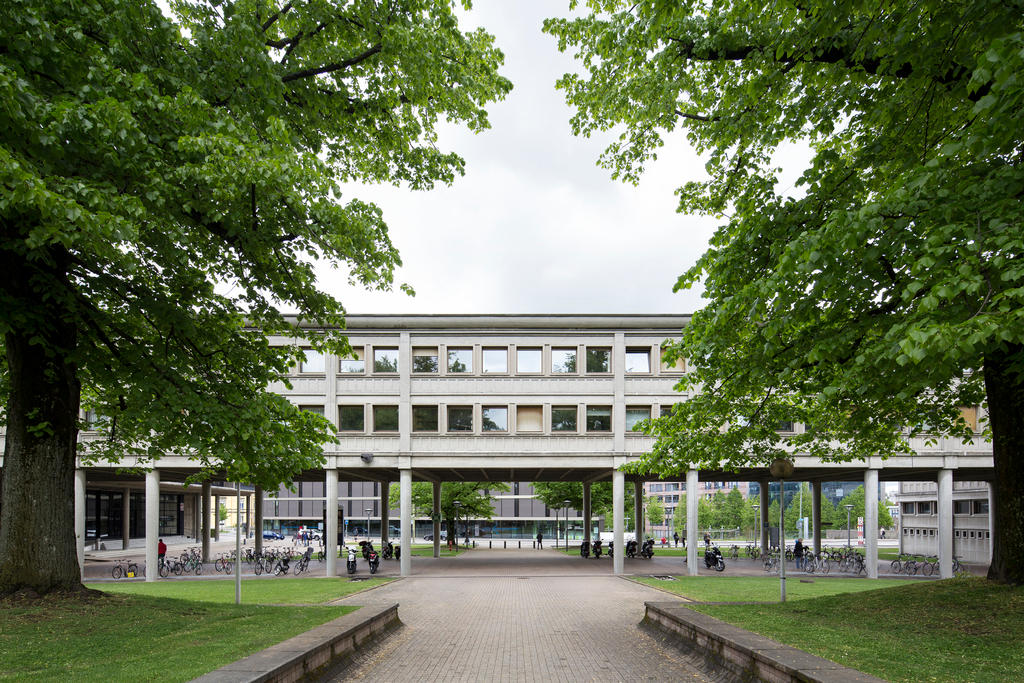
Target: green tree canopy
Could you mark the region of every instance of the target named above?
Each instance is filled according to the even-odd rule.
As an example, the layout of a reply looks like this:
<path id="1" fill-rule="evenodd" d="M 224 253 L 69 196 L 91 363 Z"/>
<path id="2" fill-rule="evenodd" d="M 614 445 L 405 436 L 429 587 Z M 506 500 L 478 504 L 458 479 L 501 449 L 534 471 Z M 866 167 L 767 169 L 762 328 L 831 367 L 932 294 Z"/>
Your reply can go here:
<path id="1" fill-rule="evenodd" d="M 448 538 L 456 538 L 457 523 L 469 519 L 493 519 L 493 492 L 504 492 L 509 490 L 508 484 L 498 482 L 468 482 L 454 481 L 442 483 L 439 504 L 441 519 L 446 523 Z M 429 517 L 433 514 L 433 484 L 429 482 L 412 482 L 412 503 L 414 516 Z M 400 507 L 400 491 L 398 486 L 390 486 L 388 493 L 389 507 L 395 509 Z M 455 506 L 457 500 L 461 505 Z"/>
<path id="2" fill-rule="evenodd" d="M 579 482 L 531 482 L 537 499 L 552 509 L 563 507 L 563 501 L 570 500 L 569 507 L 581 512 L 583 508 L 583 484 Z M 603 516 L 609 521 L 612 516 L 613 491 L 611 481 L 596 482 L 591 485 L 591 514 L 594 519 Z M 632 517 L 634 505 L 634 483 L 626 481 L 624 489 L 624 515 Z"/>
<path id="3" fill-rule="evenodd" d="M 566 75 L 559 83 L 576 111 L 571 124 L 578 135 L 614 128 L 622 133 L 601 158 L 613 175 L 633 182 L 664 143 L 686 136 L 707 164 L 681 187 L 679 209 L 723 219 L 705 255 L 677 281 L 677 290 L 702 285 L 708 305 L 694 314 L 679 343 L 667 343 L 668 359 L 687 357 L 691 368 L 677 388 L 701 391 L 653 425 L 658 444 L 637 468 L 668 476 L 694 465 L 717 467 L 730 463 L 766 464 L 794 448 L 826 460 L 842 460 L 909 451 L 907 437 L 924 432 L 967 439 L 974 436 L 957 407 L 987 404 L 996 470 L 993 510 L 998 519 L 990 577 L 1020 584 L 1024 577 L 1024 422 L 1024 231 L 1022 227 L 1024 188 L 1024 5 L 1018 0 L 926 0 L 914 3 L 736 0 L 682 0 L 675 2 L 592 0 L 588 17 L 547 20 L 545 29 L 580 57 L 584 73 Z M 781 157 L 794 146 L 808 148 L 810 158 L 793 186 L 782 178 Z M 813 425 L 806 432 L 783 440 L 774 428 L 783 419 Z"/>
<path id="4" fill-rule="evenodd" d="M 0 329 L 6 354 L 6 434 L 0 532 L 0 594 L 24 587 L 41 592 L 80 587 L 73 524 L 72 501 L 79 403 L 107 416 L 107 438 L 90 442 L 80 455 L 146 465 L 167 454 L 187 454 L 225 478 L 272 487 L 322 460 L 322 444 L 334 438 L 328 423 L 267 389 L 304 356 L 297 339 L 316 349 L 345 353 L 343 304 L 316 288 L 313 263 L 325 259 L 368 288 L 390 288 L 399 259 L 378 208 L 347 195 L 347 182 L 392 182 L 418 189 L 453 180 L 464 168 L 460 157 L 437 147 L 438 120 L 486 129 L 485 103 L 503 97 L 511 85 L 496 72 L 503 58 L 485 31 L 462 32 L 451 0 L 316 2 L 170 0 L 170 17 L 149 0 L 66 2 L 11 0 L 0 4 L 0 223 Z M 337 330 L 321 336 L 304 330 L 306 320 Z M 293 342 L 271 347 L 268 334 Z"/>

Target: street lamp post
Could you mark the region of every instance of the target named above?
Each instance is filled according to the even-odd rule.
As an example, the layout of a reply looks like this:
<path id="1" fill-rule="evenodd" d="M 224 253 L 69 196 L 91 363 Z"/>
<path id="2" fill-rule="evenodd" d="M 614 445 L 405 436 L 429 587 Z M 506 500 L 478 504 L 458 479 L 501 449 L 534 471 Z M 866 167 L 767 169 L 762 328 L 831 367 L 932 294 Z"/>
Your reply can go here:
<path id="1" fill-rule="evenodd" d="M 568 534 L 569 530 L 568 519 L 568 508 L 571 502 L 567 499 L 563 500 L 565 523 L 565 549 L 568 550 Z"/>
<path id="2" fill-rule="evenodd" d="M 851 504 L 845 504 L 844 506 L 847 511 L 847 520 L 848 542 L 847 547 L 848 551 L 851 547 L 850 521 L 850 515 L 853 505 Z"/>
<path id="3" fill-rule="evenodd" d="M 458 543 L 458 530 L 457 526 L 458 522 L 459 512 L 462 506 L 462 502 L 457 500 L 452 503 L 455 508 L 455 528 L 451 531 L 455 538 L 451 539 L 456 553 L 457 555 Z"/>
<path id="4" fill-rule="evenodd" d="M 367 517 L 367 521 L 366 534 L 368 540 L 370 537 L 370 520 L 372 512 L 372 508 L 364 509 Z"/>
<path id="5" fill-rule="evenodd" d="M 782 458 L 778 458 L 771 465 L 769 469 L 772 476 L 779 479 L 780 487 L 779 501 L 780 505 L 779 550 L 780 556 L 779 560 L 780 572 L 780 602 L 786 602 L 785 552 L 784 515 L 784 481 L 793 475 L 794 466 L 792 461 Z"/>
<path id="6" fill-rule="evenodd" d="M 760 538 L 760 518 L 759 514 L 760 504 L 755 504 L 751 506 L 755 513 L 755 534 L 754 543 L 759 546 Z"/>

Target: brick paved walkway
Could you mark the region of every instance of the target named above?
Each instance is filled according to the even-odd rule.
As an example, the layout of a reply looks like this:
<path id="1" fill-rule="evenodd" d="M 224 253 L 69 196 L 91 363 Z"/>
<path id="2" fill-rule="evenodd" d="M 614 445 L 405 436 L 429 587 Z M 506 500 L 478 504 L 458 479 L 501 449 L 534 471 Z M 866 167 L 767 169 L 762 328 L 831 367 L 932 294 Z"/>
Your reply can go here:
<path id="1" fill-rule="evenodd" d="M 333 672 L 329 680 L 372 678 L 390 681 L 580 681 L 684 680 L 689 681 L 731 681 L 732 677 L 705 670 L 701 664 L 637 627 L 643 616 L 645 600 L 665 600 L 668 595 L 624 579 L 598 574 L 565 575 L 566 567 L 546 552 L 540 557 L 534 551 L 476 551 L 430 571 L 342 601 L 356 604 L 399 603 L 399 615 L 404 626 L 363 652 L 344 669 Z"/>

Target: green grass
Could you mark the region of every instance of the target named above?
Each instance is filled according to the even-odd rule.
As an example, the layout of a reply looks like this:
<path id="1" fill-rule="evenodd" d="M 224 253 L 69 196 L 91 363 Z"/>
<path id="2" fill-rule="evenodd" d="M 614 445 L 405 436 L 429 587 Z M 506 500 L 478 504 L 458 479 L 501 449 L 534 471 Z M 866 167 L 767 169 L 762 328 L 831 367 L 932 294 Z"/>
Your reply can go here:
<path id="1" fill-rule="evenodd" d="M 1024 631 L 1024 587 L 1000 586 L 974 576 L 940 581 L 902 581 L 897 587 L 883 588 L 883 581 L 851 580 L 839 581 L 848 585 L 879 589 L 817 597 L 763 605 L 693 605 L 694 609 L 784 643 L 892 681 L 971 681 L 982 683 L 1024 680 L 1024 650 L 1021 646 L 1021 635 Z M 790 595 L 801 589 L 789 581 Z M 689 588 L 697 598 L 703 589 Z M 777 592 L 778 580 L 761 579 L 773 583 Z M 715 584 L 727 577 L 715 577 Z"/>
<path id="2" fill-rule="evenodd" d="M 357 609 L 353 607 L 307 604 L 343 596 L 387 579 L 351 582 L 346 579 L 272 579 L 242 581 L 242 606 L 234 605 L 234 581 L 138 582 L 94 585 L 102 590 L 85 597 L 49 597 L 39 601 L 0 601 L 0 679 L 33 680 L 122 681 L 132 680 L 187 681 Z"/>
<path id="3" fill-rule="evenodd" d="M 636 581 L 661 589 L 673 592 L 696 601 L 707 602 L 733 602 L 778 601 L 780 596 L 780 581 L 778 577 L 704 576 L 693 577 L 685 576 L 668 581 L 649 577 L 635 577 Z M 799 578 L 807 578 L 802 575 L 787 577 L 787 600 L 800 600 L 844 593 L 850 593 L 906 585 L 907 579 L 882 579 L 876 580 L 844 578 L 812 578 L 813 583 L 802 583 Z"/>

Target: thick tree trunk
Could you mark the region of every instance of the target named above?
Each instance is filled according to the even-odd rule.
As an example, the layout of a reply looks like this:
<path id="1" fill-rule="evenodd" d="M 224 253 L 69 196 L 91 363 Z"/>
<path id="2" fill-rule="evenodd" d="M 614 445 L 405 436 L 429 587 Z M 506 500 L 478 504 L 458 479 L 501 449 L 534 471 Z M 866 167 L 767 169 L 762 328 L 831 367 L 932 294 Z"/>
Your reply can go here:
<path id="1" fill-rule="evenodd" d="M 994 516 L 994 528 L 992 561 L 988 575 L 991 580 L 1017 585 L 1024 584 L 1024 345 L 1017 345 L 987 353 L 983 362 L 989 414 L 993 438 L 992 442 L 995 476 L 992 485 L 992 499 L 989 514 Z"/>
<path id="2" fill-rule="evenodd" d="M 0 596 L 27 589 L 42 594 L 58 591 L 83 591 L 78 563 L 74 523 L 74 480 L 80 387 L 75 367 L 68 358 L 76 339 L 74 327 L 59 320 L 52 320 L 53 334 L 43 338 L 11 333 L 5 339 L 10 386 L 7 408 L 7 419 L 0 515 Z"/>

